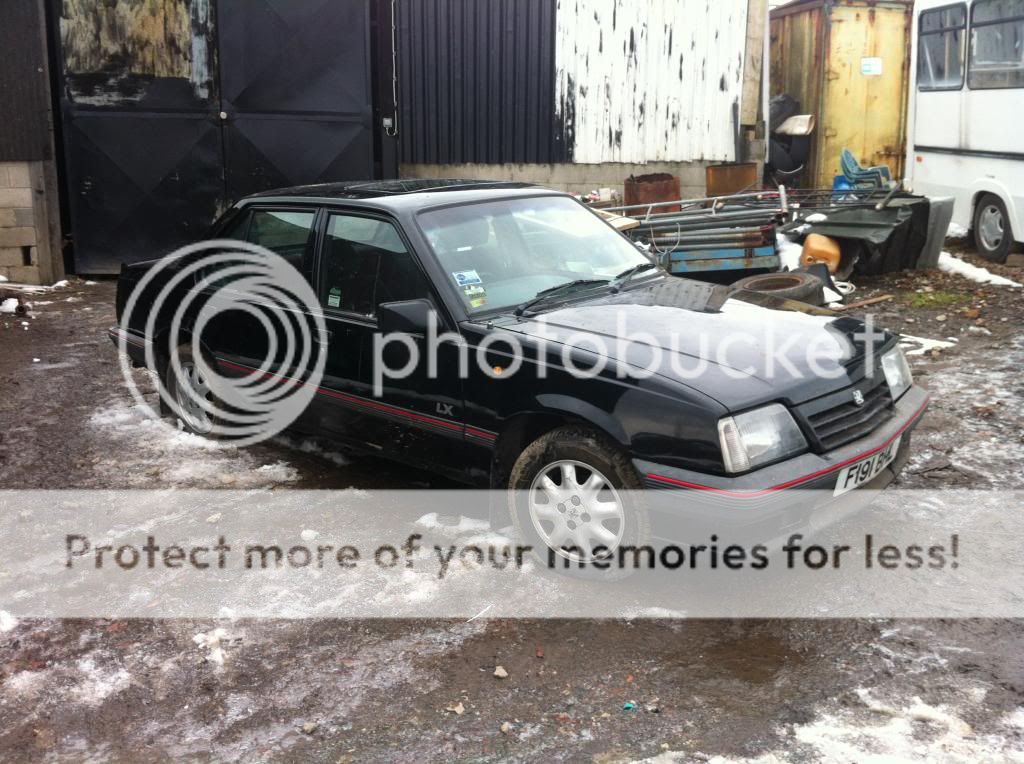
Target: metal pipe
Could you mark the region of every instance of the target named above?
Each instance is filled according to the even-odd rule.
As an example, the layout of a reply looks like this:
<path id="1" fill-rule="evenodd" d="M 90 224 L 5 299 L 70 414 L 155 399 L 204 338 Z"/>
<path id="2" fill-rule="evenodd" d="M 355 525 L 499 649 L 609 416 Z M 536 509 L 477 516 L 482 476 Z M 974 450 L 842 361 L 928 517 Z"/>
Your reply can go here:
<path id="1" fill-rule="evenodd" d="M 618 212 L 628 210 L 659 208 L 669 206 L 678 206 L 691 207 L 697 204 L 702 204 L 708 202 L 716 202 L 722 200 L 731 200 L 763 197 L 767 194 L 773 194 L 776 192 L 768 192 L 762 191 L 741 194 L 685 200 L 677 200 L 629 205 L 615 207 L 601 208 L 605 211 L 610 212 Z"/>
<path id="2" fill-rule="evenodd" d="M 718 252 L 724 249 L 752 249 L 764 246 L 768 246 L 768 242 L 753 241 L 751 242 L 741 242 L 731 243 L 725 246 L 718 244 L 700 244 L 690 245 L 682 244 L 676 245 L 672 242 L 666 242 L 666 243 L 675 245 L 658 251 L 671 253 L 680 252 Z"/>
<path id="3" fill-rule="evenodd" d="M 691 229 L 688 230 L 670 226 L 666 226 L 644 230 L 632 229 L 636 232 L 656 236 L 670 232 L 676 235 L 680 235 L 686 238 L 694 238 L 700 236 L 739 236 L 755 234 L 764 234 L 768 231 L 773 230 L 773 226 L 750 226 L 719 228 Z"/>
<path id="4" fill-rule="evenodd" d="M 672 241 L 678 242 L 680 247 L 684 244 L 730 244 L 736 242 L 768 243 L 772 240 L 759 231 L 735 236 L 725 236 L 721 235 L 703 236 L 676 237 L 669 235 L 651 237 L 650 241 L 660 245 Z"/>
<path id="5" fill-rule="evenodd" d="M 732 227 L 745 224 L 766 226 L 775 223 L 776 215 L 769 215 L 754 213 L 722 215 L 699 218 L 677 217 L 656 218 L 648 221 L 641 222 L 639 228 L 644 229 L 667 225 L 681 226 L 685 228 Z"/>
<path id="6" fill-rule="evenodd" d="M 898 184 L 893 184 L 892 188 L 882 201 L 875 205 L 875 209 L 878 211 L 884 210 L 893 197 L 895 195 L 899 188 Z"/>

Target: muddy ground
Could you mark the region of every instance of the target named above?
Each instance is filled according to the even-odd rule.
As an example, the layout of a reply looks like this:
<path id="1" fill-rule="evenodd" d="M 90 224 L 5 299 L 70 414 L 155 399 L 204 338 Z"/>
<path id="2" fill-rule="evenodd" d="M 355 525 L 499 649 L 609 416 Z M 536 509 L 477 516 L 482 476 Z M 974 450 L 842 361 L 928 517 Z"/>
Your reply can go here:
<path id="1" fill-rule="evenodd" d="M 884 754 L 907 760 L 1024 761 L 1024 626 L 1004 621 L 421 621 L 44 621 L 0 618 L 0 758 L 6 761 L 168 759 L 362 761 L 455 760 L 564 760 L 625 761 L 660 756 L 666 761 L 725 759 L 864 761 Z M 215 450 L 151 427 L 125 391 L 107 329 L 113 322 L 113 282 L 75 283 L 34 296 L 30 317 L 0 316 L 0 488 L 227 487 L 335 488 L 450 487 L 434 477 L 372 458 L 341 455 L 329 444 L 289 438 L 237 451 Z M 915 437 L 914 455 L 900 482 L 910 487 L 1024 488 L 1019 466 L 1024 458 L 1024 290 L 980 285 L 958 276 L 929 271 L 859 280 L 857 299 L 891 293 L 894 299 L 872 306 L 880 324 L 904 333 L 951 343 L 912 357 L 917 380 L 933 393 L 933 404 Z M 223 627 L 223 664 L 192 638 Z M 993 271 L 1022 282 L 1024 270 L 986 265 Z M 505 680 L 492 676 L 497 664 L 508 670 Z"/>

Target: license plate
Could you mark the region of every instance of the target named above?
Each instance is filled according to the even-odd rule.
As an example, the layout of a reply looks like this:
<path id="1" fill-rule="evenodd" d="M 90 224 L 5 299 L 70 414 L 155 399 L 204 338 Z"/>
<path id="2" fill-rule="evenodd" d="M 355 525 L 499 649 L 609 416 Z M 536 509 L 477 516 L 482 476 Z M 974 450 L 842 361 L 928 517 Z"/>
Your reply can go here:
<path id="1" fill-rule="evenodd" d="M 882 450 L 867 458 L 844 468 L 839 473 L 833 496 L 837 496 L 852 490 L 876 477 L 881 471 L 895 459 L 900 443 L 901 437 L 897 437 Z"/>

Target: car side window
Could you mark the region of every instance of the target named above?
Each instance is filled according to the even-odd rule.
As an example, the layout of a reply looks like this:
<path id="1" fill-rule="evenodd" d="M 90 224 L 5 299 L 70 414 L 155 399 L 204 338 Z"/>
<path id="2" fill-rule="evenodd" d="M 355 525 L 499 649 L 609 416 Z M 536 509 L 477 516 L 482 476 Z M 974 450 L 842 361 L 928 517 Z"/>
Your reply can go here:
<path id="1" fill-rule="evenodd" d="M 280 255 L 301 273 L 308 275 L 307 256 L 310 246 L 315 215 L 313 211 L 255 209 L 248 230 L 247 241 L 264 247 Z"/>
<path id="2" fill-rule="evenodd" d="M 374 218 L 342 214 L 334 214 L 329 217 L 323 247 L 321 273 L 320 298 L 324 307 L 368 316 L 375 315 L 377 305 L 387 302 L 424 298 L 430 294 L 426 279 L 392 223 Z"/>

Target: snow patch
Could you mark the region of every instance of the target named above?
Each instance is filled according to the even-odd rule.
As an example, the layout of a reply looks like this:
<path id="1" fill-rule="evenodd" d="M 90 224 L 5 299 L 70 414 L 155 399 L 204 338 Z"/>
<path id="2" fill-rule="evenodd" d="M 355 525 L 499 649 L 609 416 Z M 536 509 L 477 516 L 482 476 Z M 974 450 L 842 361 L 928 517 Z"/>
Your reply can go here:
<path id="1" fill-rule="evenodd" d="M 958 275 L 981 284 L 988 284 L 996 286 L 1022 287 L 1022 284 L 992 273 L 986 269 L 979 267 L 955 257 L 948 252 L 943 251 L 939 256 L 938 265 L 939 269 L 944 272 Z"/>
<path id="2" fill-rule="evenodd" d="M 7 677 L 1 684 L 5 691 L 18 694 L 29 694 L 34 692 L 45 684 L 48 686 L 50 679 L 50 672 L 45 670 L 31 671 L 20 671 Z"/>
<path id="3" fill-rule="evenodd" d="M 228 639 L 227 631 L 223 628 L 216 628 L 209 632 L 205 632 L 199 633 L 193 636 L 193 642 L 198 646 L 207 650 L 206 660 L 218 666 L 223 666 L 224 662 L 224 644 Z"/>
<path id="4" fill-rule="evenodd" d="M 11 631 L 16 628 L 19 622 L 18 619 L 7 611 L 0 610 L 0 633 L 6 633 Z"/>
<path id="5" fill-rule="evenodd" d="M 1008 725 L 1022 729 L 1024 729 L 1024 707 L 1022 707 L 1015 710 L 1015 711 L 1008 715 L 1006 721 Z"/>
<path id="6" fill-rule="evenodd" d="M 14 314 L 17 310 L 19 303 L 18 299 L 14 298 L 5 298 L 0 304 L 0 314 Z"/>
<path id="7" fill-rule="evenodd" d="M 450 534 L 483 533 L 490 530 L 490 523 L 485 520 L 480 520 L 459 516 L 458 522 L 453 524 L 442 522 L 438 513 L 434 512 L 422 516 L 416 521 L 416 525 L 426 529 L 445 532 Z"/>
<path id="8" fill-rule="evenodd" d="M 155 419 L 149 406 L 121 401 L 94 411 L 89 420 L 90 424 L 106 431 L 108 436 L 124 440 L 140 455 L 139 468 L 126 476 L 115 461 L 101 462 L 96 469 L 117 472 L 120 480 L 127 480 L 139 485 L 150 485 L 154 479 L 179 485 L 208 487 L 257 488 L 296 481 L 299 477 L 299 471 L 283 460 L 264 463 L 248 452 L 240 451 L 230 444 L 207 439 L 170 426 L 168 420 Z"/>
<path id="9" fill-rule="evenodd" d="M 906 356 L 922 356 L 934 349 L 947 349 L 956 345 L 956 340 L 949 341 L 925 338 L 908 335 L 902 335 L 899 340 L 899 344 L 903 349 Z"/>
<path id="10" fill-rule="evenodd" d="M 73 696 L 78 700 L 89 705 L 98 705 L 108 697 L 127 689 L 131 682 L 131 675 L 123 667 L 113 670 L 97 667 L 93 659 L 85 658 L 78 661 L 76 665 L 77 671 L 82 675 L 82 679 L 72 691 Z"/>
<path id="11" fill-rule="evenodd" d="M 313 440 L 297 440 L 283 435 L 274 438 L 274 442 L 278 443 L 287 448 L 320 457 L 338 466 L 345 466 L 351 463 L 347 457 L 339 452 L 326 449 L 319 443 Z"/>
<path id="12" fill-rule="evenodd" d="M 967 237 L 969 232 L 967 228 L 955 222 L 951 222 L 947 230 L 946 238 L 955 239 L 963 239 Z"/>
<path id="13" fill-rule="evenodd" d="M 297 470 L 286 462 L 279 461 L 272 464 L 263 465 L 255 470 L 259 475 L 273 482 L 292 482 L 297 480 L 299 476 Z"/>
<path id="14" fill-rule="evenodd" d="M 1024 753 L 1017 747 L 1015 731 L 1010 730 L 1019 711 L 1000 720 L 1009 734 L 977 735 L 967 723 L 943 707 L 930 706 L 915 697 L 906 708 L 875 701 L 866 690 L 858 690 L 858 694 L 872 714 L 889 718 L 885 723 L 877 724 L 863 718 L 863 714 L 849 711 L 821 714 L 812 722 L 792 727 L 779 750 L 749 758 L 713 757 L 705 759 L 712 764 L 776 764 L 798 760 L 869 764 L 890 764 L 894 762 L 956 762 L 966 764 L 981 761 L 1024 762 Z M 693 760 L 692 755 L 676 752 L 667 752 L 643 761 L 652 764 L 669 764 Z"/>

